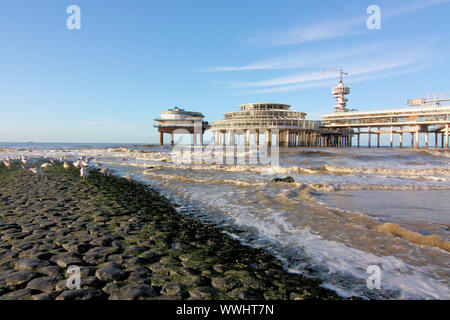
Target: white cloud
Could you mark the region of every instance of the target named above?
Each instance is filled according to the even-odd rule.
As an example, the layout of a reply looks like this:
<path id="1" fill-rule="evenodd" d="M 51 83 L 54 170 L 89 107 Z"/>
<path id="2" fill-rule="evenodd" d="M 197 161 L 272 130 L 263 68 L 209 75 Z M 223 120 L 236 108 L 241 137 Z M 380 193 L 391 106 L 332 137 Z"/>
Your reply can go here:
<path id="1" fill-rule="evenodd" d="M 384 73 L 386 76 L 388 71 L 395 71 L 427 63 L 440 54 L 438 51 L 432 47 L 434 40 L 426 42 L 422 42 L 422 47 L 411 46 L 408 41 L 392 43 L 377 44 L 373 46 L 366 46 L 371 50 L 349 49 L 350 51 L 363 53 L 359 55 L 350 54 L 346 57 L 338 54 L 337 59 L 330 59 L 328 51 L 320 52 L 316 52 L 315 60 L 322 62 L 321 68 L 315 67 L 316 71 L 310 72 L 302 72 L 288 75 L 259 81 L 247 82 L 234 82 L 227 85 L 231 88 L 244 88 L 281 87 L 279 88 L 265 89 L 259 92 L 267 92 L 288 91 L 316 87 L 322 85 L 315 82 L 324 83 L 329 86 L 329 79 L 334 79 L 339 75 L 321 71 L 324 66 L 342 67 L 353 79 L 358 76 L 379 73 Z"/>
<path id="2" fill-rule="evenodd" d="M 299 44 L 312 41 L 328 39 L 353 35 L 368 32 L 366 25 L 366 20 L 368 16 L 365 11 L 356 17 L 342 18 L 338 19 L 334 18 L 325 20 L 312 25 L 295 27 L 285 31 L 265 33 L 255 38 L 247 39 L 246 43 L 263 44 L 271 46 L 279 46 Z M 412 1 L 404 2 L 403 6 L 391 7 L 381 6 L 381 12 L 382 18 L 389 18 L 427 8 L 428 7 L 442 4 L 450 2 L 450 0 L 423 0 L 411 2 Z"/>
<path id="3" fill-rule="evenodd" d="M 311 49 L 305 50 L 275 58 L 258 61 L 247 65 L 239 66 L 230 66 L 214 67 L 208 68 L 202 71 L 211 72 L 234 71 L 257 70 L 268 70 L 291 69 L 306 67 L 319 67 L 331 62 L 336 61 L 353 56 L 370 53 L 371 52 L 387 45 L 387 43 L 371 43 L 353 47 L 344 46 L 338 47 L 337 46 L 326 48 L 326 52 L 322 49 Z"/>

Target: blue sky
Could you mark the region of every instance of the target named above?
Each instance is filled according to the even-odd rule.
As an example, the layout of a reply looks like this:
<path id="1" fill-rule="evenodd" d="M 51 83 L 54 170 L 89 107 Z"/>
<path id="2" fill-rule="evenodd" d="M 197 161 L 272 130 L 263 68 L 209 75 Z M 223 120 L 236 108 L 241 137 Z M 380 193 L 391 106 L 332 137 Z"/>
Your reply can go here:
<path id="1" fill-rule="evenodd" d="M 450 90 L 450 21 L 450 0 L 392 1 L 225 1 L 69 0 L 3 0 L 0 4 L 0 38 L 2 43 L 0 53 L 0 141 L 156 143 L 159 138 L 153 121 L 163 110 L 175 106 L 204 113 L 208 121 L 222 119 L 223 113 L 235 110 L 240 103 L 270 101 L 291 104 L 294 110 L 307 112 L 309 119 L 320 119 L 321 114 L 331 112 L 334 102 L 330 92 L 337 79 L 334 74 L 322 74 L 322 68 L 343 68 L 351 74 L 346 81 L 351 87 L 348 106 L 362 110 L 404 107 L 407 99 L 427 93 Z M 66 26 L 66 8 L 73 3 L 81 8 L 81 30 L 69 30 Z M 370 30 L 366 27 L 367 7 L 373 3 L 381 7 L 381 30 Z"/>

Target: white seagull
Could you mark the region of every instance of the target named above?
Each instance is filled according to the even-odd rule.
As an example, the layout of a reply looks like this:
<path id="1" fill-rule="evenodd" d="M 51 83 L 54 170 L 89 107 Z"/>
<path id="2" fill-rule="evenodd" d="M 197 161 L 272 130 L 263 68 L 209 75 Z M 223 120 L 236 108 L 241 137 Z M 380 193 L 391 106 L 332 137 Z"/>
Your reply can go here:
<path id="1" fill-rule="evenodd" d="M 21 161 L 25 166 L 28 162 L 28 159 L 26 157 L 22 155 L 21 157 Z"/>
<path id="2" fill-rule="evenodd" d="M 70 168 L 70 165 L 66 162 L 64 162 L 63 165 L 64 169 L 66 169 L 66 170 Z"/>
<path id="3" fill-rule="evenodd" d="M 29 168 L 28 170 L 33 173 L 37 175 L 38 174 L 43 174 L 43 171 L 41 169 L 37 168 Z"/>
<path id="4" fill-rule="evenodd" d="M 100 170 L 100 173 L 104 175 L 105 176 L 110 176 L 111 174 L 111 170 L 107 168 L 104 168 Z"/>
<path id="5" fill-rule="evenodd" d="M 45 169 L 53 165 L 51 164 L 53 163 L 45 163 L 41 165 L 42 166 L 40 167 Z"/>
<path id="6" fill-rule="evenodd" d="M 91 169 L 87 167 L 83 166 L 82 166 L 80 170 L 80 176 L 84 179 L 82 180 L 86 181 L 90 173 L 90 171 Z"/>
<path id="7" fill-rule="evenodd" d="M 11 169 L 11 163 L 8 161 L 7 160 L 3 161 L 3 162 L 6 167 L 6 168 Z"/>

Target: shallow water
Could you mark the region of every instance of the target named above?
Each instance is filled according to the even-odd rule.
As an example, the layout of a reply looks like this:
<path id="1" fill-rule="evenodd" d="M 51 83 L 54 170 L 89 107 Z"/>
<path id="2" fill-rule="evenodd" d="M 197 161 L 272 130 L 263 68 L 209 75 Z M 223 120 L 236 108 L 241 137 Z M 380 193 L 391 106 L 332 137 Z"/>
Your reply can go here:
<path id="1" fill-rule="evenodd" d="M 0 158 L 18 158 L 23 154 L 33 157 L 59 158 L 63 155 L 74 160 L 82 155 L 95 156 L 94 166 L 112 168 L 118 175 L 127 176 L 152 185 L 179 205 L 180 212 L 195 215 L 200 218 L 229 228 L 229 234 L 251 245 L 265 248 L 281 259 L 289 270 L 319 277 L 325 281 L 325 286 L 333 289 L 343 296 L 356 295 L 368 298 L 413 298 L 450 299 L 449 282 L 450 276 L 448 242 L 450 238 L 450 152 L 439 150 L 384 149 L 317 149 L 305 148 L 281 150 L 278 166 L 261 165 L 213 164 L 177 164 L 172 161 L 170 147 L 133 145 L 69 144 L 0 144 Z M 366 285 L 367 267 L 375 264 L 381 267 L 381 290 L 369 290 Z M 289 175 L 295 179 L 295 183 L 270 183 L 271 179 Z M 386 228 L 385 223 L 394 223 L 396 228 Z"/>

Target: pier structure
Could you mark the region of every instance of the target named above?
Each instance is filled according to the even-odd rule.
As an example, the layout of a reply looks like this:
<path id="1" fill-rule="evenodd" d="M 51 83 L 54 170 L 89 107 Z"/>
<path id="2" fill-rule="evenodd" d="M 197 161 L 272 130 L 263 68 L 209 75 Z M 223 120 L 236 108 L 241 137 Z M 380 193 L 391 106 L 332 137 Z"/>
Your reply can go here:
<path id="1" fill-rule="evenodd" d="M 211 129 L 214 134 L 214 141 L 215 145 L 243 145 L 248 146 L 253 143 L 257 146 L 259 146 L 263 136 L 265 145 L 269 146 L 277 143 L 281 147 L 325 147 L 350 146 L 351 142 L 350 130 L 344 129 L 323 128 L 321 121 L 306 120 L 306 113 L 290 110 L 291 106 L 286 104 L 273 103 L 269 102 L 243 104 L 239 106 L 240 111 L 225 113 L 225 119 L 211 122 Z"/>
<path id="2" fill-rule="evenodd" d="M 163 112 L 162 113 L 160 118 L 154 120 L 158 123 L 153 127 L 157 127 L 160 134 L 160 145 L 164 145 L 164 133 L 167 133 L 171 135 L 171 145 L 174 145 L 174 135 L 176 131 L 182 129 L 182 134 L 188 133 L 192 135 L 192 145 L 203 145 L 203 135 L 205 131 L 210 128 L 209 123 L 205 121 L 203 121 L 204 115 L 198 112 L 188 111 L 175 107 Z M 199 141 L 196 140 L 198 135 Z"/>
<path id="3" fill-rule="evenodd" d="M 341 109 L 332 114 L 327 114 L 323 115 L 323 127 L 330 129 L 352 130 L 356 138 L 356 145 L 360 147 L 360 137 L 365 134 L 368 135 L 368 147 L 380 147 L 380 138 L 381 134 L 388 134 L 390 138 L 390 147 L 394 147 L 394 137 L 398 134 L 398 145 L 400 148 L 404 147 L 405 138 L 408 137 L 411 139 L 410 147 L 420 148 L 421 135 L 424 136 L 425 146 L 427 148 L 432 146 L 436 148 L 449 148 L 450 105 L 441 103 L 450 101 L 450 93 L 443 94 L 420 98 L 407 100 L 409 107 L 400 109 L 373 111 L 361 111 Z M 375 143 L 373 141 L 373 136 L 377 137 Z M 430 136 L 435 139 L 431 142 Z"/>

